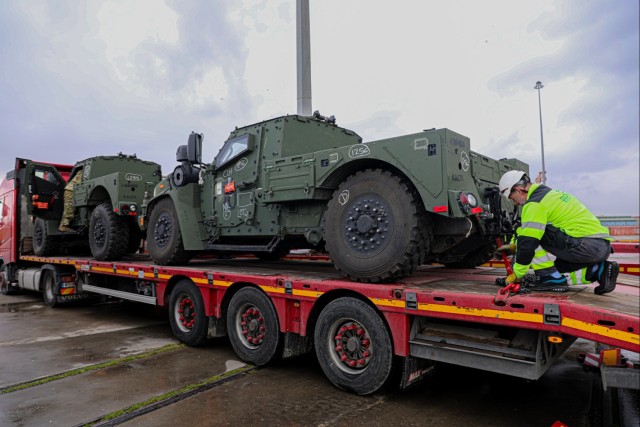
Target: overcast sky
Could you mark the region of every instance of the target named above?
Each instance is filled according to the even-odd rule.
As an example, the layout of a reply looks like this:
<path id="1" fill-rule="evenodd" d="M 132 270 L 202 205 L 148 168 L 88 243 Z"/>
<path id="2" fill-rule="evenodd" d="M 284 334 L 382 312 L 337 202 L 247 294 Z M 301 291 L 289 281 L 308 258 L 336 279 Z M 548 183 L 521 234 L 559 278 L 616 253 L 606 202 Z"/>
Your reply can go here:
<path id="1" fill-rule="evenodd" d="M 546 86 L 541 90 L 545 159 L 549 186 L 573 193 L 597 215 L 639 215 L 639 0 L 453 0 L 447 1 L 311 0 L 312 108 L 337 117 L 339 125 L 355 130 L 367 141 L 444 126 L 471 138 L 472 150 L 495 158 L 516 157 L 530 164 L 533 176 L 541 169 L 540 134 L 536 80 Z M 175 152 L 191 131 L 204 132 L 204 161 L 211 161 L 230 132 L 236 126 L 296 112 L 295 0 L 191 1 L 135 0 L 55 0 L 0 1 L 0 169 L 7 172 L 16 156 L 68 164 L 95 155 L 110 155 L 123 152 L 162 164 L 165 175 L 175 167 Z"/>

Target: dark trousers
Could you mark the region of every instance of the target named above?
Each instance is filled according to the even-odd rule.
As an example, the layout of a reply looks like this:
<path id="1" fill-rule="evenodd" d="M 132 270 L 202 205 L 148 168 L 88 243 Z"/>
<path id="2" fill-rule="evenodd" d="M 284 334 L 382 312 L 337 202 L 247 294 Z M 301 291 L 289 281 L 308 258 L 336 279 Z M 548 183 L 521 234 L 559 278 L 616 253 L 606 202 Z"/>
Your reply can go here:
<path id="1" fill-rule="evenodd" d="M 610 241 L 599 238 L 577 238 L 569 236 L 560 230 L 552 226 L 548 225 L 540 242 L 542 248 L 556 256 L 555 265 L 560 273 L 570 272 L 579 270 L 585 267 L 591 266 L 607 259 L 611 252 L 611 246 Z"/>

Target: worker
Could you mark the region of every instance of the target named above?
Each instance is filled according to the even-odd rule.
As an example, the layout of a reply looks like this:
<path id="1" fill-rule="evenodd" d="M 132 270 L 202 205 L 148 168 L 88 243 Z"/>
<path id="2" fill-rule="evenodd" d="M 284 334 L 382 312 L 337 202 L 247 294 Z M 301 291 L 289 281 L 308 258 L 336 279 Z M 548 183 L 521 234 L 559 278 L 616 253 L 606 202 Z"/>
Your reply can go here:
<path id="1" fill-rule="evenodd" d="M 607 260 L 611 252 L 611 238 L 608 231 L 592 213 L 579 201 L 569 193 L 552 189 L 542 184 L 532 183 L 526 172 L 514 170 L 505 173 L 500 179 L 499 188 L 501 195 L 513 201 L 516 206 L 523 206 L 521 219 L 522 225 L 517 231 L 516 244 L 504 245 L 499 249 L 507 253 L 515 252 L 513 271 L 505 280 L 507 284 L 520 282 L 531 266 L 534 270 L 537 279 L 527 287 L 533 290 L 563 292 L 568 289 L 567 278 L 560 273 L 571 273 L 583 283 L 599 282 L 594 292 L 599 295 L 614 291 L 619 270 L 618 264 Z M 553 254 L 557 259 L 546 257 L 544 251 Z M 534 258 L 540 262 L 532 265 Z"/>
<path id="2" fill-rule="evenodd" d="M 70 223 L 74 216 L 73 199 L 74 187 L 81 182 L 82 173 L 82 169 L 79 169 L 71 179 L 66 183 L 64 191 L 64 205 L 62 218 L 58 230 L 61 232 L 75 232 L 75 230 L 70 227 Z"/>

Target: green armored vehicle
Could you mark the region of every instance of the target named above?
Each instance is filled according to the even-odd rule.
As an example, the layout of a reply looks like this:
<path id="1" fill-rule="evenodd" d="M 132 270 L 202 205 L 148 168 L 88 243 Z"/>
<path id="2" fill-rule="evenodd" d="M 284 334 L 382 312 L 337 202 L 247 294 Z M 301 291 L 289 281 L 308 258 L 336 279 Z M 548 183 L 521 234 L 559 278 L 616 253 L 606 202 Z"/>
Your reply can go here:
<path id="1" fill-rule="evenodd" d="M 177 160 L 182 163 L 158 186 L 147 208 L 147 246 L 152 259 L 159 265 L 179 264 L 204 251 L 225 256 L 234 253 L 250 253 L 264 259 L 277 259 L 293 249 L 311 248 L 327 251 L 338 269 L 350 279 L 366 282 L 390 281 L 409 275 L 423 262 L 439 262 L 452 267 L 473 267 L 489 260 L 496 246 L 496 237 L 511 231 L 496 188 L 501 174 L 510 169 L 528 170 L 527 165 L 515 159 L 494 160 L 470 150 L 470 139 L 447 129 L 434 129 L 399 137 L 364 143 L 355 132 L 336 126 L 334 117 L 326 118 L 315 112 L 314 117 L 286 116 L 235 129 L 211 164 L 201 163 L 202 135 L 192 133 L 186 146 L 178 147 Z"/>
<path id="2" fill-rule="evenodd" d="M 24 170 L 26 186 L 22 186 L 20 195 L 31 202 L 22 204 L 35 219 L 32 235 L 33 252 L 40 256 L 60 254 L 68 249 L 89 246 L 93 257 L 99 260 L 117 260 L 127 253 L 135 253 L 140 246 L 144 234 L 138 222 L 138 216 L 146 193 L 147 199 L 161 178 L 161 169 L 158 164 L 137 159 L 135 155 L 125 155 L 121 153 L 116 156 L 98 156 L 77 162 L 70 172 L 58 170 L 55 165 L 39 164 L 28 161 Z"/>

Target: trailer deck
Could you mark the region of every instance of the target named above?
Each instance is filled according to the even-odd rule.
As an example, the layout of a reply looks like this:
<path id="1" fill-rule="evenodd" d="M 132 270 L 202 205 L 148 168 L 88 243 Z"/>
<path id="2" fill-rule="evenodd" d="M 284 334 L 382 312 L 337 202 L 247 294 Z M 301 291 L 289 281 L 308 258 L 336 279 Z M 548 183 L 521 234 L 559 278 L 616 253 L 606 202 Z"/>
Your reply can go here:
<path id="1" fill-rule="evenodd" d="M 380 284 L 364 284 L 344 280 L 331 263 L 321 260 L 299 258 L 270 262 L 246 258 L 193 260 L 188 266 L 172 267 L 155 266 L 144 256 L 135 256 L 125 261 L 101 262 L 86 258 L 22 256 L 20 260 L 37 263 L 66 264 L 83 273 L 96 273 L 155 283 L 155 296 L 144 297 L 139 301 L 164 306 L 168 303 L 167 287 L 177 278 L 189 278 L 202 290 L 207 316 L 222 317 L 221 304 L 226 290 L 237 283 L 250 283 L 259 287 L 273 299 L 278 311 L 282 332 L 291 332 L 304 337 L 313 332 L 308 330 L 307 322 L 315 305 L 327 295 L 338 293 L 361 296 L 371 301 L 384 316 L 393 332 L 393 344 L 397 355 L 406 356 L 411 354 L 410 342 L 417 332 L 410 330 L 409 318 L 415 316 L 437 319 L 546 331 L 562 343 L 562 336 L 582 338 L 635 352 L 640 352 L 640 290 L 637 277 L 621 274 L 615 291 L 605 295 L 594 295 L 592 286 L 573 286 L 568 292 L 560 294 L 537 292 L 509 295 L 505 305 L 496 305 L 496 295 L 499 289 L 494 282 L 496 277 L 504 274 L 502 269 L 480 268 L 466 270 L 429 266 L 422 266 L 413 276 L 394 283 Z"/>

